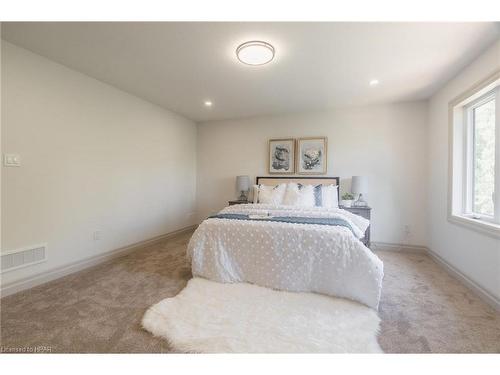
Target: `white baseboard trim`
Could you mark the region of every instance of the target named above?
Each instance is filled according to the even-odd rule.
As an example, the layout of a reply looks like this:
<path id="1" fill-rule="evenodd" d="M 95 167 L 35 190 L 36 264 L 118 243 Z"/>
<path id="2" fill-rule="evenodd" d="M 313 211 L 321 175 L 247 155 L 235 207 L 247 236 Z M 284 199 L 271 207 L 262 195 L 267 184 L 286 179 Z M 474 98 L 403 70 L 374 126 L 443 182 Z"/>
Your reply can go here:
<path id="1" fill-rule="evenodd" d="M 104 253 L 49 270 L 5 285 L 1 285 L 0 292 L 0 296 L 3 297 L 31 288 L 65 276 L 96 265 L 125 255 L 131 252 L 147 246 L 154 245 L 154 244 L 190 231 L 195 229 L 198 225 L 193 225 L 146 240 Z"/>
<path id="2" fill-rule="evenodd" d="M 468 288 L 472 290 L 478 297 L 486 303 L 493 307 L 495 310 L 500 311 L 500 300 L 495 296 L 472 280 L 440 256 L 431 250 L 427 248 L 427 253 L 434 261 L 440 265 L 452 276 L 458 280 Z"/>
<path id="3" fill-rule="evenodd" d="M 426 247 L 418 245 L 400 244 L 380 242 L 372 242 L 370 248 L 374 251 L 389 251 L 410 252 L 426 253 L 428 249 Z"/>

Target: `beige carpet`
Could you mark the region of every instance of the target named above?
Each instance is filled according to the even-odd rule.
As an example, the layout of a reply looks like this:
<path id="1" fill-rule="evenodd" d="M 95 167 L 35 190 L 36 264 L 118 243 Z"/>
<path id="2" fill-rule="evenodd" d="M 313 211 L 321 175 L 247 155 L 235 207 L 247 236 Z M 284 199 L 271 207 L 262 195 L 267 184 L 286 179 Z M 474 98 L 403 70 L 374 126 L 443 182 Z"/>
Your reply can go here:
<path id="1" fill-rule="evenodd" d="M 0 303 L 1 317 L 0 345 L 3 352 L 7 351 L 38 348 L 55 352 L 168 352 L 172 350 L 164 340 L 156 338 L 141 328 L 141 320 L 147 308 L 163 299 L 177 294 L 191 277 L 189 265 L 185 257 L 185 250 L 190 234 L 186 234 L 95 267 L 2 299 Z M 426 255 L 388 252 L 379 252 L 385 264 L 385 276 L 379 314 L 382 320 L 379 344 L 386 353 L 466 352 L 500 352 L 500 315 L 446 273 Z"/>

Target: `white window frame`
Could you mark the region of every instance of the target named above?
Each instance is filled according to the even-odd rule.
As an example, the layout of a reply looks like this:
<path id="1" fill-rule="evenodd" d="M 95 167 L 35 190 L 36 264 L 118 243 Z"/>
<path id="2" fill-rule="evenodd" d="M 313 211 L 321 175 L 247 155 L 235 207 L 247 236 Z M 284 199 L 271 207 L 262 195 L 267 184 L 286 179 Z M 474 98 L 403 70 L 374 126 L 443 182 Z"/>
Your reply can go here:
<path id="1" fill-rule="evenodd" d="M 449 221 L 492 236 L 500 239 L 500 70 L 489 77 L 461 95 L 449 103 L 449 121 L 450 125 L 449 162 L 448 205 L 448 217 Z M 473 202 L 473 144 L 473 122 L 471 118 L 472 110 L 492 99 L 495 99 L 495 182 L 494 205 L 494 216 L 478 215 L 472 212 Z"/>
<path id="2" fill-rule="evenodd" d="M 465 132 L 464 147 L 465 147 L 464 154 L 465 158 L 464 167 L 465 169 L 464 174 L 467 178 L 464 178 L 463 213 L 477 219 L 495 223 L 494 215 L 488 215 L 476 212 L 473 210 L 474 202 L 474 182 L 475 178 L 474 173 L 474 158 L 475 150 L 474 146 L 475 136 L 473 113 L 474 110 L 484 104 L 492 100 L 499 101 L 498 90 L 495 88 L 463 107 L 464 113 L 463 117 L 464 119 Z"/>

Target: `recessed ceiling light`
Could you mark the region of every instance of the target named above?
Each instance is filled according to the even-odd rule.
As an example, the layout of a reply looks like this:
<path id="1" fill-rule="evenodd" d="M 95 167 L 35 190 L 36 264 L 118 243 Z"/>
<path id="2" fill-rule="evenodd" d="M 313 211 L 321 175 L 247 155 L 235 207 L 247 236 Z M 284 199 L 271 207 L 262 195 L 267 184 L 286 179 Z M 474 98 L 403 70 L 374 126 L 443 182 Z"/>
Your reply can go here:
<path id="1" fill-rule="evenodd" d="M 236 49 L 236 54 L 239 61 L 245 64 L 250 65 L 263 65 L 270 62 L 274 57 L 275 53 L 275 49 L 271 44 L 261 41 L 250 41 L 242 44 Z"/>
<path id="2" fill-rule="evenodd" d="M 214 104 L 210 101 L 208 100 L 204 102 L 204 104 L 206 107 L 210 107 Z"/>
<path id="3" fill-rule="evenodd" d="M 371 79 L 373 80 L 370 80 L 369 85 L 372 86 L 377 86 L 379 84 L 379 80 L 375 79 Z"/>

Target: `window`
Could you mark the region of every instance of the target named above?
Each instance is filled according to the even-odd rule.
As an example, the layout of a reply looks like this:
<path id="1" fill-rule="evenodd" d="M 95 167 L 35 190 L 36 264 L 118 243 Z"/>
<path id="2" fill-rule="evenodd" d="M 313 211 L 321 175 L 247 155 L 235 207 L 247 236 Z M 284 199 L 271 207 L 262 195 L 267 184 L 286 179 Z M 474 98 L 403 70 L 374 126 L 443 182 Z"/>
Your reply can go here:
<path id="1" fill-rule="evenodd" d="M 470 134 L 468 154 L 469 154 L 470 182 L 471 187 L 467 198 L 470 202 L 469 208 L 466 212 L 472 214 L 476 217 L 486 217 L 490 218 L 494 216 L 494 206 L 495 154 L 495 95 L 489 94 L 466 109 L 467 113 L 466 116 L 468 125 L 470 128 Z"/>
<path id="2" fill-rule="evenodd" d="M 449 219 L 457 223 L 467 225 L 500 237 L 500 73 L 497 73 L 485 83 L 476 89 L 470 91 L 451 103 L 450 108 L 452 142 L 450 150 L 451 165 L 450 182 L 450 196 Z"/>

